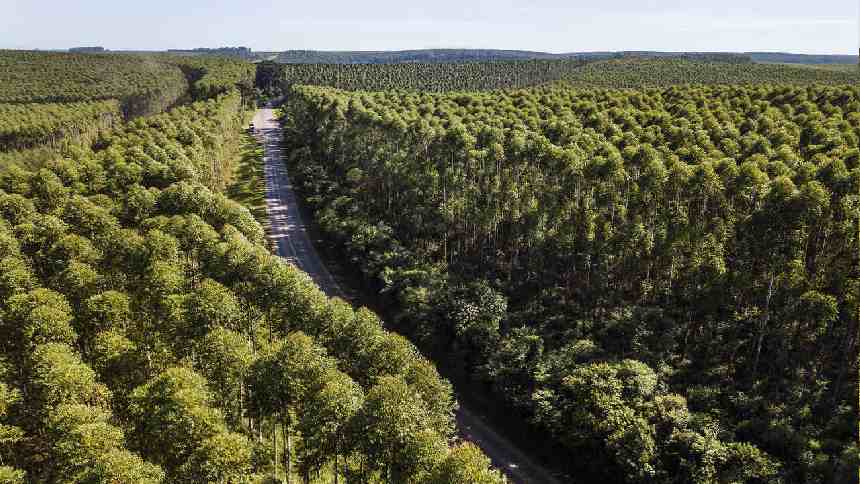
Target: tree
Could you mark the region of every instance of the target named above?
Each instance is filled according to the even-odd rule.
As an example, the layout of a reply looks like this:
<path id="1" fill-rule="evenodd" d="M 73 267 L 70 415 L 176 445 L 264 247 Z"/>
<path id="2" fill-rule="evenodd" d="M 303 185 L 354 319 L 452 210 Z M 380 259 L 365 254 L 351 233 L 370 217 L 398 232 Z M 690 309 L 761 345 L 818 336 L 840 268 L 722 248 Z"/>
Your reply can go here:
<path id="1" fill-rule="evenodd" d="M 212 328 L 220 327 L 236 331 L 241 329 L 240 324 L 242 313 L 237 299 L 229 289 L 211 279 L 205 279 L 191 292 L 186 300 L 185 321 L 187 327 L 179 328 L 176 336 L 184 340 L 193 340 L 198 339 L 207 333 Z"/>
<path id="2" fill-rule="evenodd" d="M 11 407 L 20 404 L 21 400 L 21 392 L 5 383 L 0 382 L 0 463 L 8 463 L 14 459 L 15 455 L 14 449 L 16 444 L 24 438 L 24 431 L 18 426 L 5 423 L 8 419 Z M 23 482 L 25 474 L 23 470 L 18 470 L 10 466 L 0 466 L 0 482 Z"/>
<path id="3" fill-rule="evenodd" d="M 56 482 L 125 482 L 158 483 L 162 481 L 164 475 L 160 468 L 143 460 L 139 456 L 124 449 L 124 436 L 122 431 L 109 423 L 110 415 L 105 411 L 98 408 L 84 405 L 64 405 L 57 408 L 49 417 L 48 430 L 51 434 L 53 442 L 52 451 L 52 479 Z"/>
<path id="4" fill-rule="evenodd" d="M 437 465 L 428 481 L 434 484 L 464 483 L 489 484 L 507 482 L 498 471 L 492 469 L 490 461 L 477 446 L 469 442 L 453 447 L 446 457 Z"/>
<path id="5" fill-rule="evenodd" d="M 71 347 L 61 343 L 48 343 L 37 346 L 34 350 L 32 356 L 32 374 L 31 378 L 34 402 L 33 408 L 40 414 L 50 411 L 61 404 L 68 404 L 79 403 L 103 408 L 107 407 L 111 395 L 109 390 L 102 384 L 98 382 L 94 371 L 81 360 Z"/>
<path id="6" fill-rule="evenodd" d="M 281 425 L 286 440 L 285 447 L 286 473 L 290 476 L 293 457 L 292 440 L 293 426 L 296 414 L 301 415 L 312 395 L 321 389 L 336 370 L 336 361 L 327 356 L 324 349 L 316 345 L 309 337 L 302 333 L 294 332 L 278 343 L 274 351 L 255 362 L 249 374 L 249 387 L 251 394 L 253 408 L 262 416 L 275 418 Z M 273 437 L 277 439 L 277 431 L 273 430 Z M 277 457 L 277 445 L 275 441 L 275 454 Z"/>
<path id="7" fill-rule="evenodd" d="M 384 472 L 388 479 L 397 482 L 416 480 L 428 475 L 431 471 L 445 455 L 445 441 L 428 426 L 428 416 L 419 395 L 401 380 L 395 377 L 388 376 L 381 378 L 378 382 L 367 394 L 364 406 L 356 417 L 352 435 L 357 442 L 362 453 L 369 458 L 369 467 Z M 391 433 L 389 429 L 398 429 Z"/>
<path id="8" fill-rule="evenodd" d="M 128 338 L 122 329 L 109 329 L 95 334 L 90 341 L 88 355 L 93 368 L 99 375 L 101 380 L 113 390 L 115 400 L 125 402 L 127 397 L 133 389 L 144 382 L 146 378 L 145 363 L 145 358 L 135 343 Z"/>
<path id="9" fill-rule="evenodd" d="M 4 340 L 8 341 L 11 347 L 9 352 L 17 352 L 21 353 L 34 350 L 38 346 L 49 343 L 71 344 L 75 342 L 76 334 L 71 325 L 72 319 L 72 310 L 65 297 L 60 294 L 48 289 L 38 288 L 25 293 L 12 296 L 6 301 L 6 313 L 2 325 Z"/>
<path id="10" fill-rule="evenodd" d="M 305 476 L 314 470 L 319 470 L 326 462 L 333 461 L 336 481 L 340 471 L 339 458 L 353 450 L 353 443 L 350 438 L 349 428 L 364 402 L 364 395 L 362 390 L 353 380 L 343 373 L 335 372 L 319 389 L 310 396 L 299 419 L 297 429 L 302 436 L 302 448 L 299 468 Z"/>
<path id="11" fill-rule="evenodd" d="M 16 469 L 10 466 L 0 465 L 0 482 L 7 484 L 24 484 L 26 476 L 26 472 L 22 470 Z"/>
<path id="12" fill-rule="evenodd" d="M 228 421 L 235 425 L 239 423 L 245 403 L 244 381 L 253 361 L 252 351 L 246 337 L 240 333 L 221 327 L 215 327 L 194 345 L 198 370 L 206 377 L 220 405 L 226 412 Z"/>
<path id="13" fill-rule="evenodd" d="M 134 429 L 130 436 L 135 448 L 154 462 L 163 467 L 168 476 L 182 476 L 182 465 L 189 460 L 203 441 L 224 430 L 223 417 L 218 410 L 209 406 L 212 399 L 206 380 L 202 376 L 187 368 L 171 368 L 154 377 L 145 384 L 138 387 L 131 393 L 128 411 Z"/>
<path id="14" fill-rule="evenodd" d="M 249 477 L 251 469 L 251 447 L 246 437 L 238 433 L 230 432 L 220 432 L 203 440 L 184 464 L 180 473 L 183 477 L 183 482 L 208 482 L 219 483 L 242 482 Z"/>
<path id="15" fill-rule="evenodd" d="M 499 326 L 507 310 L 507 302 L 505 297 L 496 291 L 485 281 L 477 281 L 461 286 L 455 286 L 449 291 L 443 304 L 445 313 L 442 315 L 444 324 L 452 326 L 453 333 L 450 337 L 456 339 L 459 348 L 466 356 L 467 367 L 471 367 L 474 361 L 483 359 L 487 350 L 495 345 L 499 337 Z"/>
<path id="16" fill-rule="evenodd" d="M 651 400 L 657 384 L 656 374 L 646 365 L 637 361 L 626 360 L 618 364 L 598 363 L 577 367 L 564 379 L 554 402 L 547 399 L 552 397 L 547 393 L 536 393 L 540 411 L 538 418 L 565 424 L 558 430 L 564 442 L 573 447 L 589 447 L 593 444 L 592 435 L 600 435 L 599 446 L 604 448 L 591 450 L 598 455 L 602 452 L 608 454 L 611 463 L 632 480 L 653 478 L 655 471 L 656 446 L 653 431 L 643 411 L 647 401 Z M 555 416 L 550 412 L 559 412 Z"/>
<path id="17" fill-rule="evenodd" d="M 36 279 L 31 268 L 23 258 L 13 256 L 10 256 L 0 259 L 0 299 L 5 300 L 14 294 L 26 292 L 34 288 L 36 284 Z"/>
<path id="18" fill-rule="evenodd" d="M 90 335 L 98 332 L 111 330 L 122 331 L 128 329 L 132 316 L 130 298 L 126 293 L 114 290 L 108 290 L 87 298 L 83 311 L 87 321 L 84 325 L 89 329 L 81 334 Z"/>

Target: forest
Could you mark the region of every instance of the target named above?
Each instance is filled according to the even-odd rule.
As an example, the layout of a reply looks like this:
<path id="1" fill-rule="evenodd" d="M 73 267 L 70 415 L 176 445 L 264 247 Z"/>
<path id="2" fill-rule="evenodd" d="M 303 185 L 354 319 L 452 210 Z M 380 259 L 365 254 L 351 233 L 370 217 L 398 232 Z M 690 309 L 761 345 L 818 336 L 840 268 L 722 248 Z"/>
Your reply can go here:
<path id="1" fill-rule="evenodd" d="M 286 94 L 293 85 L 319 85 L 347 90 L 380 91 L 390 90 L 422 92 L 479 91 L 526 88 L 555 81 L 565 81 L 585 87 L 624 88 L 657 87 L 691 84 L 811 84 L 843 85 L 860 82 L 860 73 L 857 69 L 833 70 L 778 64 L 753 64 L 743 57 L 718 57 L 721 61 L 715 62 L 710 58 L 689 54 L 681 57 L 651 58 L 642 53 L 606 60 L 586 58 L 574 58 L 563 60 L 544 60 L 438 63 L 427 62 L 384 64 L 329 64 L 307 63 L 279 64 L 265 61 L 258 66 L 256 84 L 262 90 L 273 95 Z"/>
<path id="2" fill-rule="evenodd" d="M 123 115 L 120 103 L 116 100 L 112 100 L 69 103 L 7 104 L 0 104 L 0 151 L 18 150 L 43 145 L 57 146 L 59 142 L 69 138 L 80 139 L 89 138 L 123 120 Z"/>
<path id="3" fill-rule="evenodd" d="M 290 50 L 278 53 L 275 58 L 276 62 L 288 64 L 388 64 L 411 63 L 465 63 L 542 60 L 602 60 L 614 58 L 632 57 L 659 58 L 668 57 L 707 61 L 752 63 L 753 55 L 728 53 L 706 53 L 700 52 L 674 53 L 649 51 L 627 52 L 583 52 L 558 54 L 532 51 L 492 49 L 419 49 L 398 51 L 336 51 Z M 799 57 L 772 55 L 768 56 L 764 55 L 764 59 L 783 62 L 797 61 Z M 837 58 L 835 59 L 846 64 L 853 63 L 848 59 Z M 813 56 L 801 57 L 800 60 L 818 60 Z M 822 56 L 825 62 L 836 56 Z"/>
<path id="4" fill-rule="evenodd" d="M 0 166 L 17 165 L 30 168 L 37 167 L 74 146 L 92 144 L 102 133 L 137 117 L 158 114 L 172 107 L 196 100 L 211 98 L 231 90 L 239 90 L 243 105 L 249 107 L 254 104 L 256 93 L 254 85 L 256 67 L 250 63 L 214 57 L 188 57 L 147 54 L 73 54 L 15 51 L 0 51 L 0 65 L 6 66 L 0 73 L 0 155 Z"/>
<path id="5" fill-rule="evenodd" d="M 593 63 L 576 71 L 579 82 L 487 93 L 353 92 L 315 86 L 293 86 L 283 110 L 289 166 L 325 235 L 381 297 L 397 327 L 437 361 L 457 362 L 465 378 L 563 446 L 575 482 L 856 482 L 858 465 L 858 319 L 860 315 L 860 95 L 854 74 L 770 66 L 697 65 L 684 60 Z M 631 90 L 581 85 L 583 81 L 600 85 L 645 86 Z"/>
<path id="6" fill-rule="evenodd" d="M 451 381 L 484 395 L 511 421 L 524 422 L 530 433 L 561 451 L 552 460 L 572 482 L 689 483 L 852 483 L 858 478 L 858 324 L 860 309 L 860 75 L 856 70 L 753 64 L 746 55 L 670 57 L 645 52 L 587 59 L 339 65 L 253 63 L 207 55 L 0 51 L 0 339 L 0 483 L 73 483 L 506 483 L 480 448 L 457 437 L 454 416 L 458 403 Z M 245 127 L 258 100 L 282 95 L 285 162 L 320 232 L 385 317 L 323 294 L 306 273 L 272 254 L 263 228 L 244 205 L 232 199 Z"/>
<path id="7" fill-rule="evenodd" d="M 261 63 L 257 72 L 257 85 L 266 91 L 275 94 L 287 93 L 292 85 L 322 85 L 351 90 L 362 90 L 377 91 L 381 90 L 446 91 L 504 89 L 524 87 L 562 79 L 583 65 L 584 61 L 574 60 L 548 61 L 535 60 L 534 61 L 508 62 L 501 61 L 481 63 L 414 63 L 392 64 L 315 64 L 303 63 L 291 64 Z"/>
<path id="8" fill-rule="evenodd" d="M 154 114 L 168 107 L 185 92 L 188 86 L 186 78 L 177 66 L 143 56 L 104 54 L 77 54 L 19 51 L 0 51 L 0 103 L 61 103 L 113 99 L 121 100 L 128 114 Z"/>
<path id="9" fill-rule="evenodd" d="M 253 85 L 253 65 L 196 58 L 181 61 L 194 98 L 160 114 L 138 117 L 100 131 L 94 140 L 68 145 L 51 160 L 27 170 L 14 164 L 0 169 L 0 336 L 5 342 L 0 359 L 0 482 L 198 483 L 203 482 L 338 482 L 502 483 L 502 478 L 476 446 L 454 442 L 452 388 L 407 339 L 385 330 L 376 314 L 324 296 L 306 274 L 269 253 L 263 229 L 246 208 L 225 196 L 235 168 L 232 162 L 248 111 L 243 90 Z M 32 105 L 34 118 L 61 108 L 52 104 Z M 68 110 L 83 112 L 85 106 L 67 105 Z"/>

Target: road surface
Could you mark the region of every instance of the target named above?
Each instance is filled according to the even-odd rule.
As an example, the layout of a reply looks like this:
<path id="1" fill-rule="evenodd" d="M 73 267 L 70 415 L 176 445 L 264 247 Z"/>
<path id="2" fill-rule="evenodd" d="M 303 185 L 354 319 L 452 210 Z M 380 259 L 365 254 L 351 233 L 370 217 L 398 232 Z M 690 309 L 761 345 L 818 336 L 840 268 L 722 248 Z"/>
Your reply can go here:
<path id="1" fill-rule="evenodd" d="M 270 224 L 269 237 L 275 246 L 278 254 L 310 275 L 314 281 L 326 295 L 343 297 L 342 291 L 317 254 L 306 226 L 303 222 L 294 191 L 282 159 L 281 130 L 271 108 L 259 109 L 254 118 L 255 133 L 264 146 L 264 153 L 266 189 L 266 207 Z"/>
<path id="2" fill-rule="evenodd" d="M 257 110 L 254 120 L 255 131 L 264 148 L 267 211 L 271 226 L 269 235 L 276 248 L 278 254 L 309 274 L 321 289 L 330 297 L 344 297 L 343 292 L 316 252 L 306 226 L 303 222 L 286 168 L 282 161 L 281 130 L 271 107 Z M 456 416 L 457 429 L 461 438 L 475 443 L 489 456 L 495 467 L 505 472 L 511 482 L 518 484 L 558 484 L 562 483 L 543 468 L 535 464 L 509 441 L 497 433 L 479 416 L 461 403 Z"/>

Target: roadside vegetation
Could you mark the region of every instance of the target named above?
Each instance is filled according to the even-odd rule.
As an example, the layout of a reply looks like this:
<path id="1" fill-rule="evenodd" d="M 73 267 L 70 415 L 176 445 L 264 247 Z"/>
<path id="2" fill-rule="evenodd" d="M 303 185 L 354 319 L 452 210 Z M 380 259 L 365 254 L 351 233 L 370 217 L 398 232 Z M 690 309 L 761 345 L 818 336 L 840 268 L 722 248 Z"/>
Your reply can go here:
<path id="1" fill-rule="evenodd" d="M 264 149 L 259 142 L 253 135 L 246 133 L 240 137 L 237 159 L 233 164 L 235 169 L 225 193 L 232 199 L 240 203 L 248 209 L 258 223 L 265 228 L 269 227 L 266 208 L 265 192 L 266 188 L 265 181 Z"/>
<path id="2" fill-rule="evenodd" d="M 396 327 L 439 361 L 459 362 L 462 371 L 509 409 L 566 447 L 574 478 L 636 482 L 850 482 L 857 474 L 858 276 L 860 94 L 856 85 L 781 84 L 779 78 L 761 85 L 702 85 L 620 90 L 556 84 L 527 90 L 469 93 L 349 92 L 313 86 L 294 87 L 285 106 L 289 162 L 323 230 L 396 313 Z M 611 64 L 606 79 L 648 84 L 655 74 Z M 673 76 L 689 72 L 670 60 L 664 67 Z M 733 65 L 723 71 L 731 80 Z"/>
<path id="3" fill-rule="evenodd" d="M 478 448 L 455 438 L 455 394 L 428 357 L 447 363 L 472 389 L 556 445 L 576 482 L 853 482 L 858 473 L 858 318 L 860 314 L 860 75 L 851 70 L 679 59 L 637 59 L 371 65 L 261 65 L 209 56 L 3 52 L 0 59 L 0 339 L 0 482 L 236 482 L 501 483 L 505 480 Z M 389 332 L 373 312 L 324 295 L 306 274 L 273 255 L 267 246 L 263 149 L 244 129 L 259 97 L 286 96 L 284 129 L 288 165 L 327 239 L 392 315 Z"/>
<path id="4" fill-rule="evenodd" d="M 229 191 L 258 202 L 260 150 L 243 132 L 249 99 L 234 74 L 208 70 L 194 75 L 207 84 L 194 90 L 201 98 L 157 115 L 141 117 L 103 131 L 93 143 L 81 142 L 35 167 L 9 166 L 0 172 L 0 332 L 4 344 L 0 356 L 0 481 L 21 482 L 319 482 L 342 479 L 352 482 L 499 483 L 503 478 L 489 467 L 489 460 L 471 444 L 454 444 L 453 399 L 450 386 L 408 340 L 384 330 L 375 314 L 325 297 L 306 275 L 268 252 L 263 229 L 246 206 L 228 197 Z"/>

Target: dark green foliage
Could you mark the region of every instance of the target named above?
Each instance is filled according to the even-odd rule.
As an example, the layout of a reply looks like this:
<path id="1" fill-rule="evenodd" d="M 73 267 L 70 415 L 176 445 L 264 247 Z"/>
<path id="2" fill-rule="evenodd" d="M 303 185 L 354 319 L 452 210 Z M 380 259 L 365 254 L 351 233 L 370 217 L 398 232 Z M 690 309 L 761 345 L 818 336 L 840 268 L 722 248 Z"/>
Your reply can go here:
<path id="1" fill-rule="evenodd" d="M 398 327 L 436 356 L 456 363 L 516 411 L 569 449 L 572 469 L 599 478 L 668 482 L 828 482 L 841 477 L 856 455 L 858 290 L 860 211 L 860 93 L 855 85 L 785 85 L 843 78 L 776 66 L 706 67 L 687 61 L 624 61 L 586 66 L 596 79 L 640 85 L 656 81 L 708 84 L 763 80 L 770 84 L 695 86 L 617 90 L 554 85 L 518 91 L 478 93 L 347 92 L 311 86 L 293 87 L 285 109 L 292 170 L 315 209 L 321 227 L 395 310 Z"/>
<path id="2" fill-rule="evenodd" d="M 859 82 L 860 73 L 818 69 L 771 64 L 756 64 L 697 56 L 639 56 L 631 54 L 612 60 L 587 60 L 583 58 L 573 58 L 562 60 L 538 60 L 450 63 L 356 64 L 318 64 L 306 63 L 288 64 L 260 63 L 258 68 L 256 85 L 267 92 L 286 93 L 292 85 L 319 85 L 347 90 L 376 91 L 386 90 L 443 92 L 450 91 L 480 91 L 498 89 L 516 89 L 559 81 L 568 81 L 576 85 L 615 88 L 658 87 L 689 84 L 715 84 L 722 85 L 770 83 L 804 85 L 818 83 L 837 85 Z"/>
<path id="3" fill-rule="evenodd" d="M 264 90 L 279 89 L 285 92 L 293 85 L 321 85 L 353 90 L 383 90 L 390 89 L 420 91 L 481 90 L 509 88 L 520 88 L 566 78 L 584 63 L 576 60 L 560 61 L 537 61 L 446 64 L 431 64 L 419 63 L 374 65 L 358 64 L 285 64 L 277 65 L 278 74 L 272 79 L 273 83 L 260 85 Z"/>
<path id="4" fill-rule="evenodd" d="M 860 73 L 818 69 L 776 64 L 746 64 L 703 62 L 684 59 L 662 59 L 656 60 L 634 59 L 625 59 L 591 63 L 576 71 L 568 80 L 576 84 L 613 88 L 663 87 L 684 84 L 811 84 L 815 83 L 836 85 L 860 82 Z"/>
<path id="5" fill-rule="evenodd" d="M 236 59 L 208 56 L 190 56 L 176 57 L 170 56 L 165 58 L 182 69 L 186 74 L 191 84 L 191 92 L 192 98 L 197 100 L 210 98 L 234 89 L 239 89 L 245 97 L 252 94 L 254 85 L 256 68 L 255 64 Z"/>

